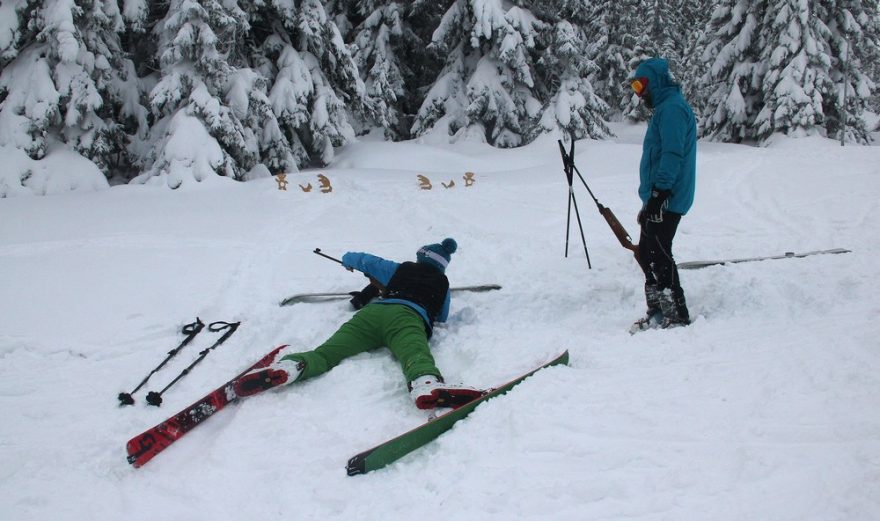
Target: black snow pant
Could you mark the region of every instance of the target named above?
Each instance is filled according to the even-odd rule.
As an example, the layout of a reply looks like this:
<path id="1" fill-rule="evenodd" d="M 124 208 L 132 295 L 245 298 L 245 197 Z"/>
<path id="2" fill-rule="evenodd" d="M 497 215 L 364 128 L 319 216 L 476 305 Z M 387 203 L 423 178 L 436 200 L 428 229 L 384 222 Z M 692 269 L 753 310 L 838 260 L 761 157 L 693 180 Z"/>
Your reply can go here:
<path id="1" fill-rule="evenodd" d="M 683 290 L 681 286 L 678 272 L 672 251 L 673 240 L 682 217 L 680 214 L 665 212 L 663 216 L 663 221 L 659 223 L 645 221 L 641 228 L 639 246 L 639 263 L 645 275 L 645 292 L 649 313 L 658 310 L 662 311 L 665 318 L 674 322 L 689 323 L 689 315 Z"/>

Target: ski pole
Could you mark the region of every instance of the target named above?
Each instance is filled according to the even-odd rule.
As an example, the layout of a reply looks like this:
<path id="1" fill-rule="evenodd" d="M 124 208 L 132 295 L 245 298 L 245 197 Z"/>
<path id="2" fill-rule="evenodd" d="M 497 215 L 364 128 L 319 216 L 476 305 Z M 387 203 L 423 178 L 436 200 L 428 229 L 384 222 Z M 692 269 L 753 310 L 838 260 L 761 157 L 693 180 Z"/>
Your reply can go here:
<path id="1" fill-rule="evenodd" d="M 571 154 L 566 154 L 561 141 L 559 141 L 564 163 L 571 172 L 576 173 L 578 177 L 583 184 L 594 201 L 600 213 L 603 217 L 622 246 L 628 250 L 632 251 L 637 261 L 639 260 L 638 246 L 633 243 L 631 238 L 610 208 L 606 207 L 600 203 L 590 188 L 574 163 L 574 143 L 572 142 Z"/>
<path id="2" fill-rule="evenodd" d="M 572 185 L 574 164 L 573 161 L 575 141 L 573 136 L 571 136 L 571 150 L 569 154 L 566 153 L 564 146 L 561 140 L 558 141 L 563 161 L 564 169 L 568 184 L 569 190 L 567 219 L 565 256 L 567 259 L 568 253 L 571 208 L 573 203 L 576 216 L 588 265 L 588 269 L 591 269 L 591 263 L 585 239 L 581 220 L 577 204 Z"/>
<path id="3" fill-rule="evenodd" d="M 373 277 L 368 274 L 364 273 L 364 275 L 370 280 L 370 284 L 376 287 L 379 291 L 379 292 L 384 294 L 386 288 L 383 284 Z M 333 261 L 345 267 L 342 261 L 338 259 L 328 255 L 322 252 L 320 248 L 317 248 L 312 252 L 318 255 Z M 345 268 L 350 271 L 354 271 L 354 268 Z"/>
<path id="4" fill-rule="evenodd" d="M 160 406 L 162 402 L 161 395 L 177 382 L 191 371 L 191 369 L 206 357 L 208 353 L 223 343 L 236 331 L 240 324 L 240 322 L 229 323 L 221 321 L 211 323 L 208 327 L 209 331 L 216 332 L 227 330 L 214 344 L 200 352 L 198 357 L 164 388 L 158 392 L 151 392 L 147 394 L 146 401 L 151 405 Z"/>
<path id="5" fill-rule="evenodd" d="M 204 327 L 204 323 L 197 317 L 195 322 L 184 325 L 181 332 L 187 336 L 177 347 L 168 352 L 168 356 L 140 382 L 134 390 L 129 393 L 119 393 L 118 398 L 121 406 L 134 404 L 134 398 L 131 396 L 138 391 L 149 380 L 151 376 L 157 372 L 181 350 L 192 341 L 195 337 Z"/>

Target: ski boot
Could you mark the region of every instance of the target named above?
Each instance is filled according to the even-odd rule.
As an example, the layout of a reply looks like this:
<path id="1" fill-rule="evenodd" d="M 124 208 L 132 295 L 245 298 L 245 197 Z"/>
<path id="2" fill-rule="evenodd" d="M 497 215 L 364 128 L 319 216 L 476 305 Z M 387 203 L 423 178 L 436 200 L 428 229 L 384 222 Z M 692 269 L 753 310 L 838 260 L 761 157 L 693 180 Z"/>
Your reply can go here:
<path id="1" fill-rule="evenodd" d="M 300 376 L 304 367 L 304 363 L 298 360 L 286 359 L 282 358 L 268 367 L 256 369 L 244 375 L 235 381 L 233 385 L 234 390 L 237 396 L 242 397 L 252 396 L 271 388 L 292 383 Z"/>
<path id="2" fill-rule="evenodd" d="M 416 379 L 409 384 L 411 390 L 410 394 L 418 409 L 432 409 L 438 407 L 449 407 L 456 409 L 482 396 L 484 392 L 478 389 L 466 386 L 445 384 L 442 379 L 432 375 L 426 375 Z"/>

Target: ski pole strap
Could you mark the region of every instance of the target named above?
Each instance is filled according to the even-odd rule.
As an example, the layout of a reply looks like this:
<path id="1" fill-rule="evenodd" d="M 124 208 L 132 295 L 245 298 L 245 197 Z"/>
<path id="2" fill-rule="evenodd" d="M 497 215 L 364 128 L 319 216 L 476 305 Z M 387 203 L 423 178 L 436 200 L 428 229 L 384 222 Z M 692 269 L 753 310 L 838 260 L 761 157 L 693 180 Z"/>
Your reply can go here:
<path id="1" fill-rule="evenodd" d="M 205 326 L 198 316 L 194 322 L 184 325 L 181 331 L 187 336 L 177 347 L 168 352 L 168 356 L 140 382 L 131 393 L 120 393 L 118 396 L 121 405 L 130 405 L 134 404 L 133 394 L 137 392 L 151 377 L 163 367 L 181 350 L 192 341 Z"/>
<path id="2" fill-rule="evenodd" d="M 235 332 L 240 325 L 240 322 L 229 323 L 222 321 L 217 321 L 211 323 L 208 327 L 209 331 L 214 332 L 219 332 L 228 329 L 228 331 L 214 344 L 208 350 L 215 348 L 221 344 L 230 336 Z"/>
<path id="3" fill-rule="evenodd" d="M 161 395 L 186 375 L 201 361 L 208 355 L 208 353 L 223 343 L 239 328 L 240 322 L 229 323 L 222 321 L 212 322 L 208 327 L 208 331 L 215 332 L 226 331 L 216 342 L 207 348 L 200 352 L 198 357 L 188 366 L 173 380 L 160 391 L 148 393 L 146 399 L 149 404 L 157 406 L 161 405 L 162 401 Z"/>
<path id="4" fill-rule="evenodd" d="M 175 355 L 193 340 L 198 333 L 206 326 L 197 316 L 196 322 L 191 323 L 183 326 L 182 331 L 187 337 L 174 349 L 168 352 L 171 358 Z"/>
<path id="5" fill-rule="evenodd" d="M 193 336 L 202 330 L 205 326 L 198 316 L 196 321 L 189 324 L 184 325 L 182 329 L 182 333 L 187 334 L 185 335 Z"/>
<path id="6" fill-rule="evenodd" d="M 206 325 L 197 317 L 196 321 L 189 324 L 184 325 L 182 329 L 183 334 L 188 335 L 181 345 L 181 347 L 189 343 Z"/>

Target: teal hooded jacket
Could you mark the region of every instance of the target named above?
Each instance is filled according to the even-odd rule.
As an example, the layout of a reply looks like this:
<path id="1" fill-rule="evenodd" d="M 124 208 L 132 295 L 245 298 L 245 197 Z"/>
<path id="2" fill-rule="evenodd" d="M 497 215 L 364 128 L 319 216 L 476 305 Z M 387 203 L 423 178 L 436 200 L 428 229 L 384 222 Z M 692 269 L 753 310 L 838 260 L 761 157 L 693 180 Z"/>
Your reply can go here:
<path id="1" fill-rule="evenodd" d="M 644 205 L 649 198 L 653 188 L 671 191 L 667 211 L 685 215 L 693 204 L 695 190 L 697 135 L 696 122 L 693 110 L 684 98 L 679 87 L 671 78 L 666 60 L 659 58 L 651 58 L 642 62 L 635 71 L 633 78 L 647 77 L 647 92 L 651 98 L 654 109 L 644 139 L 640 170 L 639 195 Z"/>

